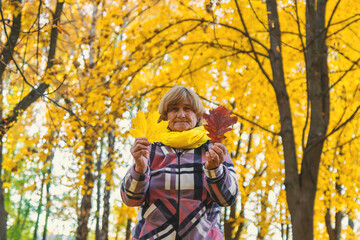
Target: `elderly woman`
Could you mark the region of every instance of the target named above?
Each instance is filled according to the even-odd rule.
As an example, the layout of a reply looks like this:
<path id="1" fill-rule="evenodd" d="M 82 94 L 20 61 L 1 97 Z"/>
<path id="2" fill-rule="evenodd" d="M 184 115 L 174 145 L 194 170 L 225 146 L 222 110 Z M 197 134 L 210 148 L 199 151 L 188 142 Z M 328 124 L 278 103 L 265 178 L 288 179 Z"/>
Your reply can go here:
<path id="1" fill-rule="evenodd" d="M 235 202 L 238 190 L 238 185 L 232 161 L 224 145 L 219 143 L 210 144 L 204 128 L 201 124 L 202 120 L 202 115 L 205 111 L 200 99 L 194 91 L 182 86 L 176 86 L 166 93 L 161 100 L 159 106 L 160 120 L 167 120 L 169 132 L 163 134 L 170 134 L 169 140 L 152 144 L 142 137 L 136 139 L 131 151 L 135 163 L 128 171 L 121 185 L 121 195 L 125 204 L 129 206 L 141 206 L 138 215 L 138 220 L 132 232 L 133 239 L 186 239 L 193 240 L 208 239 L 215 240 L 224 238 L 220 225 L 220 219 L 221 215 L 220 206 L 228 206 Z"/>

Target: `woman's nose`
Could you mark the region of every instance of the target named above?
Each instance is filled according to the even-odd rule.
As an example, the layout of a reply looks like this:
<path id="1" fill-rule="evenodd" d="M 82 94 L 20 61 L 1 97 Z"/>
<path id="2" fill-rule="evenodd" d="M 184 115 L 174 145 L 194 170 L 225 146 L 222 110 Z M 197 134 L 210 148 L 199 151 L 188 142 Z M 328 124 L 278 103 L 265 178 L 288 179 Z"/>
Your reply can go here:
<path id="1" fill-rule="evenodd" d="M 185 116 L 185 110 L 184 112 L 181 108 L 178 112 L 178 116 L 182 118 L 186 117 Z"/>

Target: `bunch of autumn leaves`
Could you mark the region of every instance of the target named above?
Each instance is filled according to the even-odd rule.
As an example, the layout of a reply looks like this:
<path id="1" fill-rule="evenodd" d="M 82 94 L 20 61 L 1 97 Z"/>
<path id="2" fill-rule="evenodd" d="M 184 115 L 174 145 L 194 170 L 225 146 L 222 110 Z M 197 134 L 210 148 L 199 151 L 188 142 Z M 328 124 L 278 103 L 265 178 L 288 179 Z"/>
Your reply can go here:
<path id="1" fill-rule="evenodd" d="M 158 122 L 160 115 L 158 112 L 149 113 L 147 117 L 145 116 L 144 112 L 140 111 L 137 115 L 133 120 L 132 124 L 132 128 L 130 131 L 130 135 L 136 138 L 139 137 L 143 137 L 147 138 L 149 142 L 162 142 L 163 133 L 167 131 L 168 122 L 164 121 Z M 232 111 L 221 105 L 221 106 L 209 111 L 209 114 L 204 113 L 203 117 L 206 121 L 204 127 L 208 133 L 207 134 L 211 140 L 209 140 L 213 143 L 219 142 L 220 143 L 226 138 L 224 134 L 229 131 L 233 129 L 229 126 L 231 126 L 237 122 L 237 117 L 231 117 Z"/>

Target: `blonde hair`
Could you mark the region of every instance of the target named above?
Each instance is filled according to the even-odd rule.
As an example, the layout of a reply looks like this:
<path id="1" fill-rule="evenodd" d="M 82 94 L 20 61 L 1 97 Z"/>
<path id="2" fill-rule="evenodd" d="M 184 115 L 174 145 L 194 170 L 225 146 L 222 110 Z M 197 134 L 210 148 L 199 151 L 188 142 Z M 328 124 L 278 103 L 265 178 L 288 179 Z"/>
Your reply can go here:
<path id="1" fill-rule="evenodd" d="M 189 100 L 192 108 L 197 117 L 198 122 L 197 122 L 196 126 L 200 126 L 202 124 L 203 118 L 202 116 L 205 111 L 205 109 L 203 105 L 199 96 L 191 89 L 187 88 L 183 86 L 176 86 L 172 88 L 161 98 L 158 110 L 160 114 L 159 122 L 163 120 L 167 120 L 167 115 L 169 106 L 175 105 L 180 103 L 186 100 L 187 99 Z"/>

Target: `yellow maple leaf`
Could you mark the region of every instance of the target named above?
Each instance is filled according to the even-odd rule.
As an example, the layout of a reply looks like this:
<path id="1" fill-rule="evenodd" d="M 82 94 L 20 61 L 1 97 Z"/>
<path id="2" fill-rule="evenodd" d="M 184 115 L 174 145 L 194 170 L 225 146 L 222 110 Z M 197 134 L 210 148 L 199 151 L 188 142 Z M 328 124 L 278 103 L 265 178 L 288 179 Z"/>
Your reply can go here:
<path id="1" fill-rule="evenodd" d="M 157 112 L 152 112 L 148 114 L 147 119 L 145 116 L 144 112 L 140 111 L 139 111 L 137 115 L 132 121 L 132 129 L 129 131 L 130 135 L 136 138 L 140 137 L 144 137 L 148 139 L 149 142 L 160 142 L 162 138 L 163 134 L 163 133 L 167 131 L 168 122 L 166 121 L 161 121 L 159 124 L 158 121 L 160 114 Z"/>

